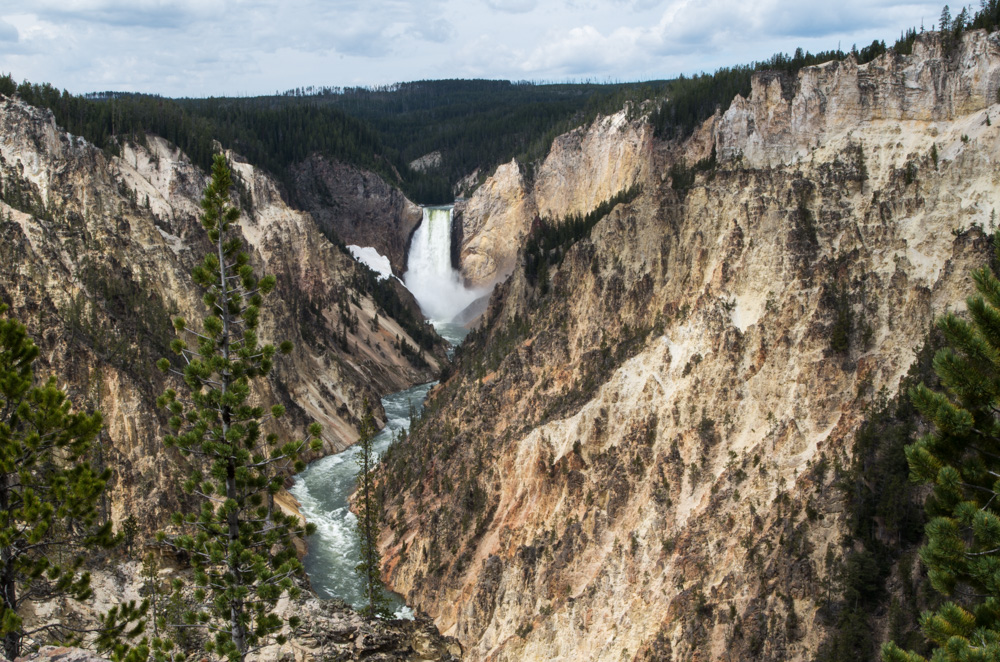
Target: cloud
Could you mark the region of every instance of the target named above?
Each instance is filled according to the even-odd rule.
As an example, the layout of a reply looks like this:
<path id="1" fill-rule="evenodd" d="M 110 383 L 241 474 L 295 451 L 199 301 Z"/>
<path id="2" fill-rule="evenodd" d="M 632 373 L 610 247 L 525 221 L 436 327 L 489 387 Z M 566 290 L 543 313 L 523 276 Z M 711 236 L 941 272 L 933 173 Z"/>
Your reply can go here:
<path id="1" fill-rule="evenodd" d="M 0 42 L 18 43 L 20 36 L 16 27 L 3 19 L 0 19 Z"/>
<path id="2" fill-rule="evenodd" d="M 604 36 L 594 27 L 586 25 L 571 29 L 553 41 L 536 49 L 521 63 L 521 67 L 526 73 L 555 72 L 565 75 L 575 75 L 588 72 L 602 72 L 613 66 L 616 60 L 628 59 L 627 53 L 635 48 L 635 39 L 620 30 L 610 36 Z"/>
<path id="3" fill-rule="evenodd" d="M 660 6 L 664 3 L 664 0 L 618 0 L 616 1 L 627 6 L 634 11 L 640 12 L 653 9 Z"/>
<path id="4" fill-rule="evenodd" d="M 248 43 L 240 48 L 255 52 L 288 49 L 324 56 L 334 52 L 340 55 L 370 58 L 387 58 L 403 53 L 412 42 L 440 43 L 454 37 L 454 28 L 447 19 L 444 0 L 430 0 L 420 3 L 403 0 L 344 0 L 335 4 L 317 0 L 291 0 L 276 14 L 274 7 L 264 4 L 253 12 L 244 12 L 245 18 L 229 29 L 240 34 Z"/>
<path id="5" fill-rule="evenodd" d="M 762 58 L 800 46 L 814 50 L 869 43 L 875 37 L 891 40 L 906 26 L 934 23 L 941 9 L 936 4 L 887 0 L 794 1 L 788 0 L 524 0 L 287 0 L 270 0 L 32 0 L 13 9 L 0 1 L 0 54 L 15 77 L 47 82 L 79 92 L 112 88 L 184 95 L 269 92 L 298 86 L 378 84 L 426 78 L 475 77 L 558 80 L 566 77 L 631 80 L 696 72 Z"/>
<path id="6" fill-rule="evenodd" d="M 407 32 L 407 34 L 421 41 L 425 41 L 439 43 L 445 43 L 451 41 L 455 36 L 455 30 L 452 24 L 447 20 L 443 18 L 435 18 L 426 20 L 412 26 Z"/>
<path id="7" fill-rule="evenodd" d="M 505 44 L 500 42 L 490 35 L 482 34 L 466 42 L 459 50 L 454 53 L 457 61 L 461 63 L 463 75 L 478 77 L 496 77 L 500 76 L 519 78 L 524 76 L 521 71 L 521 64 L 524 58 L 524 53 Z M 520 72 L 512 76 L 511 72 Z"/>
<path id="8" fill-rule="evenodd" d="M 733 64 L 753 58 L 745 53 L 754 53 L 762 43 L 775 43 L 772 53 L 787 47 L 789 41 L 812 43 L 827 38 L 830 42 L 821 48 L 834 48 L 840 37 L 858 35 L 864 31 L 883 30 L 881 37 L 888 40 L 896 36 L 890 31 L 903 24 L 917 25 L 920 11 L 931 5 L 902 5 L 884 0 L 873 3 L 859 0 L 843 0 L 838 3 L 805 3 L 771 0 L 755 3 L 732 0 L 674 0 L 665 4 L 658 16 L 644 25 L 636 21 L 631 26 L 610 20 L 551 30 L 538 46 L 526 50 L 517 67 L 529 75 L 614 75 L 628 78 L 628 72 L 662 71 L 667 58 L 682 58 L 686 61 L 711 60 L 705 54 L 732 53 Z"/>
<path id="9" fill-rule="evenodd" d="M 484 0 L 485 5 L 496 11 L 514 14 L 528 13 L 536 9 L 539 5 L 539 0 Z"/>
<path id="10" fill-rule="evenodd" d="M 189 26 L 196 22 L 218 18 L 225 6 L 218 2 L 197 2 L 193 0 L 69 0 L 65 2 L 50 0 L 40 0 L 33 3 L 30 11 L 41 19 L 57 23 L 68 22 L 94 24 L 113 27 L 141 27 L 155 29 L 175 29 Z"/>

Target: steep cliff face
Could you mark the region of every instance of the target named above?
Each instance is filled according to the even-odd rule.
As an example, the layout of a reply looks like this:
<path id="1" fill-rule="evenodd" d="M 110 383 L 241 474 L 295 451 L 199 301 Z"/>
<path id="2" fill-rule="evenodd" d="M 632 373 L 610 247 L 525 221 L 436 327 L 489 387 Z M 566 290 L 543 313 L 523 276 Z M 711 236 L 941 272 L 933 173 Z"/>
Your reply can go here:
<path id="1" fill-rule="evenodd" d="M 501 166 L 480 186 L 469 200 L 459 206 L 462 221 L 461 270 L 467 284 L 473 287 L 491 286 L 504 279 L 514 270 L 517 254 L 536 217 L 558 220 L 570 215 L 584 215 L 619 192 L 627 189 L 644 177 L 647 160 L 641 155 L 651 149 L 652 131 L 645 121 L 630 121 L 630 110 L 626 109 L 611 116 L 598 118 L 589 126 L 580 128 L 558 137 L 544 161 L 539 165 L 531 181 L 527 182 L 516 160 Z"/>
<path id="2" fill-rule="evenodd" d="M 518 249 L 526 236 L 536 212 L 518 162 L 514 160 L 497 168 L 496 172 L 481 185 L 469 200 L 456 203 L 456 219 L 460 222 L 461 238 L 459 266 L 466 283 L 470 287 L 490 286 L 508 276 L 514 269 Z"/>
<path id="3" fill-rule="evenodd" d="M 945 121 L 972 114 L 994 103 L 1000 83 L 1000 43 L 995 36 L 978 31 L 965 34 L 961 47 L 955 53 L 942 57 L 939 33 L 923 34 L 914 44 L 912 56 L 889 54 L 860 67 L 853 59 L 804 69 L 795 80 L 776 74 L 758 76 L 749 99 L 737 97 L 724 115 L 722 129 L 716 134 L 718 153 L 724 160 L 741 156 L 752 167 L 785 164 L 810 158 L 811 151 L 854 126 L 863 126 L 872 122 Z"/>
<path id="4" fill-rule="evenodd" d="M 395 274 L 400 277 L 406 269 L 407 248 L 410 237 L 422 218 L 421 208 L 409 200 L 397 189 L 392 187 L 376 174 L 334 161 L 317 154 L 293 167 L 293 196 L 300 207 L 310 213 L 322 230 L 333 232 L 347 244 L 373 247 L 389 259 Z"/>
<path id="5" fill-rule="evenodd" d="M 460 352 L 461 371 L 440 388 L 408 440 L 391 453 L 385 473 L 390 517 L 381 541 L 390 584 L 462 642 L 472 660 L 573 659 L 811 659 L 831 622 L 820 614 L 821 597 L 844 550 L 844 504 L 831 467 L 849 463 L 853 433 L 879 390 L 894 391 L 934 317 L 947 308 L 961 310 L 970 287 L 969 271 L 986 260 L 1000 187 L 995 168 L 1000 155 L 999 107 L 1000 36 L 970 33 L 954 55 L 943 55 L 933 35 L 920 36 L 911 57 L 888 55 L 860 68 L 851 61 L 806 70 L 783 87 L 769 74 L 755 77 L 752 96 L 707 122 L 685 145 L 636 143 L 624 177 L 594 166 L 594 181 L 641 182 L 644 194 L 603 217 L 587 237 L 553 254 L 545 288 L 519 266 L 494 296 L 483 330 Z M 588 209 L 585 167 L 571 177 L 540 176 L 525 198 L 547 201 L 548 215 Z M 668 172 L 673 161 L 705 157 L 715 144 L 721 162 L 686 191 L 673 190 Z"/>
<path id="6" fill-rule="evenodd" d="M 133 513 L 147 528 L 161 524 L 177 500 L 178 468 L 162 446 L 159 416 L 153 402 L 166 385 L 153 363 L 169 354 L 172 314 L 199 321 L 203 305 L 189 273 L 208 247 L 196 215 L 206 176 L 163 140 L 150 138 L 146 147 L 126 146 L 121 157 L 110 158 L 84 141 L 58 130 L 50 115 L 7 97 L 0 101 L 0 166 L 3 186 L 0 207 L 0 298 L 11 305 L 12 313 L 26 323 L 44 352 L 37 372 L 58 374 L 79 407 L 97 407 L 104 413 L 103 462 L 114 469 L 109 510 L 116 522 Z M 258 393 L 262 399 L 284 403 L 289 412 L 277 431 L 286 436 L 301 434 L 308 420 L 322 423 L 325 451 L 340 450 L 354 440 L 364 397 L 378 403 L 378 395 L 432 378 L 439 360 L 426 352 L 427 365 L 415 366 L 394 347 L 398 336 L 416 344 L 396 322 L 380 313 L 377 327 L 371 322 L 377 313 L 372 298 L 359 288 L 354 261 L 324 238 L 309 215 L 286 207 L 269 179 L 231 154 L 244 212 L 239 223 L 256 270 L 277 275 L 278 286 L 264 307 L 260 331 L 263 341 L 291 339 L 296 351 L 277 363 L 271 381 Z"/>

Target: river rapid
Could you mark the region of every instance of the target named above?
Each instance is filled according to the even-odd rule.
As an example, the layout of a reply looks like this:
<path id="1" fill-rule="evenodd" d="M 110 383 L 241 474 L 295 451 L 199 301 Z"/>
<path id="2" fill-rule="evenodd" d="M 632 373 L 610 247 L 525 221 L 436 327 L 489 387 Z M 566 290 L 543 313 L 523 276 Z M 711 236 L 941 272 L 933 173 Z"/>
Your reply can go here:
<path id="1" fill-rule="evenodd" d="M 358 447 L 353 446 L 342 452 L 313 462 L 298 475 L 290 492 L 300 503 L 300 512 L 317 527 L 315 534 L 308 539 L 308 553 L 303 561 L 313 588 L 321 598 L 341 598 L 355 607 L 363 606 L 362 583 L 354 570 L 359 558 L 359 540 L 355 529 L 356 517 L 349 509 L 348 500 L 356 485 Z M 411 414 L 418 415 L 427 393 L 436 382 L 432 382 L 388 395 L 381 400 L 387 416 L 387 424 L 374 438 L 375 453 L 381 455 L 400 431 L 409 428 Z M 390 595 L 397 617 L 411 617 L 411 613 L 398 596 Z"/>

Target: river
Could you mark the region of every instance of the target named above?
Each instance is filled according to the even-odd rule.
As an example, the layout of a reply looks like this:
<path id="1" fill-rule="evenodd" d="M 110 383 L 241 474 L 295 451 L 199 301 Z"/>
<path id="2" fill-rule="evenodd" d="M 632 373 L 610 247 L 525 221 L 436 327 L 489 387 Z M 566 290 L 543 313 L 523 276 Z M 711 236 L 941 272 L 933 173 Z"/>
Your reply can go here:
<path id="1" fill-rule="evenodd" d="M 359 559 L 359 543 L 355 527 L 356 517 L 350 512 L 348 501 L 356 486 L 358 448 L 354 446 L 342 452 L 313 462 L 298 475 L 290 492 L 299 501 L 301 513 L 318 528 L 308 540 L 308 553 L 303 562 L 313 588 L 321 598 L 339 598 L 356 607 L 363 606 L 362 585 L 354 569 Z M 424 312 L 432 321 L 438 334 L 455 347 L 463 341 L 468 332 L 462 325 L 449 321 L 481 293 L 465 289 L 450 262 L 450 235 L 451 207 L 424 209 L 424 222 L 415 235 L 409 258 L 407 285 L 414 293 Z M 374 438 L 374 453 L 381 455 L 400 431 L 408 428 L 411 414 L 419 414 L 427 394 L 436 382 L 430 382 L 388 395 L 381 399 L 388 423 Z M 388 592 L 396 618 L 412 618 L 412 613 L 399 596 Z"/>
<path id="2" fill-rule="evenodd" d="M 320 597 L 341 599 L 356 607 L 364 606 L 361 583 L 354 570 L 359 558 L 359 544 L 355 527 L 356 517 L 349 510 L 348 499 L 355 489 L 358 447 L 353 446 L 342 452 L 313 462 L 298 475 L 290 492 L 299 501 L 302 514 L 317 527 L 315 534 L 308 539 L 308 551 L 303 563 L 313 588 Z M 409 427 L 411 413 L 420 414 L 427 392 L 438 382 L 430 382 L 388 395 L 381 400 L 387 417 L 387 425 L 374 437 L 374 450 L 377 455 L 383 454 L 396 434 Z M 437 324 L 438 333 L 454 344 L 460 343 L 467 331 L 459 325 Z M 412 618 L 412 612 L 396 594 L 389 595 L 396 618 Z"/>
<path id="3" fill-rule="evenodd" d="M 299 475 L 290 491 L 301 504 L 300 510 L 317 528 L 315 534 L 308 539 L 308 553 L 303 561 L 313 588 L 322 598 L 341 598 L 356 607 L 363 606 L 362 586 L 354 570 L 359 558 L 359 544 L 355 527 L 356 517 L 349 510 L 348 499 L 355 489 L 358 467 L 356 461 L 358 448 L 353 446 L 342 452 L 313 462 Z M 432 382 L 388 395 L 382 401 L 387 417 L 387 424 L 374 438 L 374 450 L 379 456 L 388 448 L 394 434 L 409 427 L 411 408 L 414 413 L 418 413 L 429 390 L 437 382 Z M 399 617 L 410 616 L 399 597 L 392 595 L 393 607 Z"/>

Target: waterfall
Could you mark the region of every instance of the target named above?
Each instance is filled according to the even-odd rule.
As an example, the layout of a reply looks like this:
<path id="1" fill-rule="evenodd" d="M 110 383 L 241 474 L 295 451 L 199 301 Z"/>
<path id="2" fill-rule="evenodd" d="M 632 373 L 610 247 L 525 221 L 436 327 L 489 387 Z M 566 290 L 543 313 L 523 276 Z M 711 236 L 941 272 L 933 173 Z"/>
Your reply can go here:
<path id="1" fill-rule="evenodd" d="M 451 232 L 453 207 L 423 207 L 423 219 L 412 237 L 404 283 L 417 301 L 426 317 L 437 323 L 449 323 L 470 304 L 489 291 L 485 289 L 469 289 L 464 286 L 461 276 L 451 265 Z"/>

